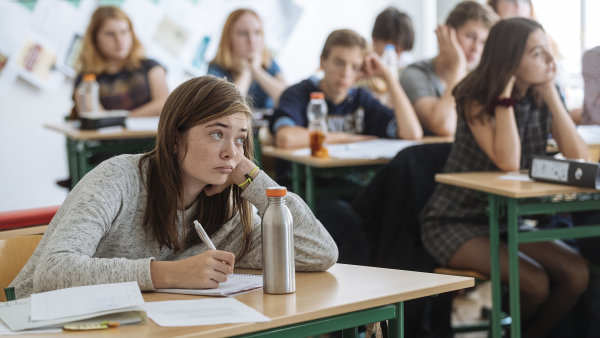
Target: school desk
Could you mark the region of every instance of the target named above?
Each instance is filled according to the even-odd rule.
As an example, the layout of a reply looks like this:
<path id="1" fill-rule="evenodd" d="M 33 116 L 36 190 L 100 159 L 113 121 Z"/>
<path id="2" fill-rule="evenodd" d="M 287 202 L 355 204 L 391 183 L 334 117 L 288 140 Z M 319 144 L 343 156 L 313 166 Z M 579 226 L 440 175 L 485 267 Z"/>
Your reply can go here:
<path id="1" fill-rule="evenodd" d="M 61 133 L 66 136 L 66 144 L 69 172 L 72 182 L 72 188 L 88 172 L 94 168 L 94 164 L 90 163 L 90 158 L 97 155 L 106 154 L 111 154 L 138 153 L 150 150 L 154 147 L 156 135 L 156 130 L 130 130 L 124 129 L 118 130 L 112 129 L 106 129 L 105 131 L 91 130 L 79 130 L 77 121 L 69 121 L 59 124 L 45 124 L 44 127 Z"/>
<path id="2" fill-rule="evenodd" d="M 518 217 L 526 215 L 551 214 L 559 212 L 570 212 L 600 209 L 600 191 L 592 189 L 556 184 L 499 179 L 506 173 L 496 172 L 471 172 L 469 173 L 457 173 L 437 174 L 435 178 L 436 182 L 484 192 L 488 197 L 488 210 L 489 215 L 492 293 L 492 337 L 501 337 L 501 290 L 499 256 L 499 217 L 506 215 L 508 237 L 507 241 L 509 260 L 509 291 L 510 315 L 512 319 L 511 330 L 511 337 L 516 338 L 521 337 L 521 329 L 519 300 L 518 249 L 519 243 L 525 243 L 584 237 L 600 236 L 600 225 L 580 226 L 572 228 L 552 229 L 522 232 L 518 228 Z"/>
<path id="3" fill-rule="evenodd" d="M 345 333 L 356 334 L 356 326 L 386 320 L 390 323 L 390 337 L 403 337 L 403 302 L 414 299 L 471 287 L 475 284 L 473 278 L 341 264 L 337 264 L 325 272 L 296 272 L 296 293 L 284 295 L 267 295 L 260 289 L 236 296 L 235 298 L 260 312 L 271 319 L 267 322 L 228 324 L 188 327 L 161 327 L 149 319 L 146 324 L 126 326 L 97 331 L 45 334 L 44 337 L 63 337 L 74 334 L 78 336 L 129 337 L 217 337 L 232 336 L 255 337 L 301 337 L 312 336 L 334 331 L 348 329 Z M 182 300 L 204 298 L 197 296 L 147 292 L 143 294 L 145 301 Z M 248 270 L 255 274 L 261 271 Z M 34 334 L 29 337 L 40 337 Z"/>
<path id="4" fill-rule="evenodd" d="M 45 128 L 59 132 L 66 136 L 66 144 L 69 172 L 72 182 L 71 187 L 74 187 L 83 176 L 94 168 L 96 164 L 92 164 L 89 160 L 96 155 L 113 154 L 139 153 L 152 150 L 154 148 L 157 130 L 135 130 L 108 128 L 101 130 L 80 130 L 78 121 L 68 121 L 60 124 L 44 124 Z M 255 119 L 253 126 L 255 126 L 254 132 L 258 133 L 258 127 L 264 125 L 264 120 Z M 262 166 L 260 152 L 257 152 L 255 160 L 257 165 Z M 258 138 L 255 136 L 255 149 L 258 145 Z"/>
<path id="5" fill-rule="evenodd" d="M 390 162 L 389 158 L 368 159 L 354 158 L 356 159 L 326 158 L 319 158 L 311 156 L 304 156 L 295 154 L 296 149 L 284 149 L 271 146 L 262 146 L 262 155 L 284 160 L 291 162 L 292 168 L 292 187 L 293 191 L 302 197 L 313 212 L 315 209 L 315 196 L 316 192 L 315 181 L 315 176 L 319 174 L 328 174 L 333 176 L 340 177 L 352 173 L 363 173 L 375 170 Z M 453 142 L 453 138 L 448 137 L 424 137 L 421 143 Z M 336 186 L 336 193 L 340 190 Z M 301 189 L 304 182 L 304 190 Z"/>

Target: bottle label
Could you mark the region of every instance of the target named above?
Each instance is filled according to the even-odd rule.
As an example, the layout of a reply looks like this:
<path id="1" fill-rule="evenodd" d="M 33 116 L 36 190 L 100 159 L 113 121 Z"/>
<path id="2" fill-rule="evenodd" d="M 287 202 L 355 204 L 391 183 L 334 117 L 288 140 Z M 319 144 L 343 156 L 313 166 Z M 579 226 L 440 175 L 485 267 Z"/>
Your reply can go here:
<path id="1" fill-rule="evenodd" d="M 324 133 L 321 131 L 316 130 L 314 131 L 310 131 L 309 137 L 310 139 L 311 156 L 317 156 L 323 148 L 325 137 Z"/>

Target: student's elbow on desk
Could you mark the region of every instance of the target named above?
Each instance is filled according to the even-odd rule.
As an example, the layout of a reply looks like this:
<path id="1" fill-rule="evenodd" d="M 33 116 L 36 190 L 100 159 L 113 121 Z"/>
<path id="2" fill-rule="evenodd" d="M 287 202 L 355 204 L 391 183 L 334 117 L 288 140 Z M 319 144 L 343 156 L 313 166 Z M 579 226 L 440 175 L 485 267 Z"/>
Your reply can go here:
<path id="1" fill-rule="evenodd" d="M 295 148 L 309 145 L 308 144 L 308 137 L 301 137 L 305 134 L 299 131 L 300 127 L 283 127 L 275 132 L 275 145 L 279 148 Z"/>
<path id="2" fill-rule="evenodd" d="M 435 135 L 443 137 L 453 137 L 455 136 L 456 128 L 456 124 L 455 122 L 453 123 L 447 123 L 441 124 L 435 127 L 436 128 L 431 128 L 431 130 Z"/>
<path id="3" fill-rule="evenodd" d="M 400 129 L 402 128 L 398 128 L 397 135 L 398 139 L 411 140 L 421 140 L 423 137 L 423 131 L 420 125 L 417 126 L 412 128 L 408 128 L 405 130 Z"/>
<path id="4" fill-rule="evenodd" d="M 519 161 L 509 160 L 505 160 L 503 161 L 498 161 L 495 163 L 500 170 L 504 172 L 515 172 L 519 170 Z"/>
<path id="5" fill-rule="evenodd" d="M 338 258 L 338 252 L 337 247 L 334 242 L 333 251 L 332 248 L 328 248 L 319 252 L 319 255 L 313 255 L 309 257 L 301 258 L 296 258 L 296 270 L 301 271 L 325 271 L 335 264 Z"/>

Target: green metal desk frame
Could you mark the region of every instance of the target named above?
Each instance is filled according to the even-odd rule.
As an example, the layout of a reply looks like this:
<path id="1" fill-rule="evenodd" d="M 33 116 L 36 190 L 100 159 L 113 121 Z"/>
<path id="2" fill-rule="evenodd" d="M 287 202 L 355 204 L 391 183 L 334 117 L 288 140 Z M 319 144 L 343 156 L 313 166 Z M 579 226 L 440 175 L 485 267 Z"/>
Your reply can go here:
<path id="1" fill-rule="evenodd" d="M 600 236 L 600 225 L 593 225 L 570 228 L 541 230 L 532 232 L 520 232 L 518 228 L 518 217 L 526 215 L 551 214 L 562 212 L 572 212 L 592 210 L 600 210 L 600 194 L 585 194 L 572 201 L 555 201 L 550 197 L 524 199 L 512 198 L 489 193 L 488 197 L 489 207 L 490 241 L 492 293 L 492 337 L 501 338 L 501 291 L 499 249 L 499 225 L 498 216 L 507 215 L 509 270 L 509 291 L 510 313 L 512 320 L 510 337 L 515 338 L 521 337 L 518 261 L 518 243 L 526 243 L 565 239 Z"/>
<path id="2" fill-rule="evenodd" d="M 96 166 L 89 161 L 92 156 L 99 154 L 110 154 L 114 155 L 130 153 L 139 153 L 151 150 L 154 146 L 155 142 L 155 138 L 137 138 L 109 140 L 79 140 L 66 137 L 66 144 L 69 172 L 72 182 L 72 188 L 82 179 L 84 175 L 93 169 Z"/>
<path id="3" fill-rule="evenodd" d="M 342 195 L 346 193 L 357 193 L 357 187 L 352 185 L 344 187 L 329 187 L 329 189 L 317 188 L 315 185 L 315 177 L 322 173 L 341 177 L 353 173 L 361 173 L 368 177 L 362 184 L 366 184 L 375 174 L 378 169 L 382 168 L 385 164 L 366 165 L 320 168 L 302 164 L 295 162 L 290 162 L 292 166 L 292 187 L 294 192 L 304 199 L 311 210 L 315 211 L 316 195 Z"/>
<path id="4" fill-rule="evenodd" d="M 303 337 L 322 334 L 335 331 L 342 330 L 343 337 L 358 337 L 358 326 L 385 320 L 389 320 L 389 337 L 404 338 L 404 302 L 394 304 L 386 305 L 373 308 L 324 318 L 272 329 L 239 336 L 237 337 Z"/>

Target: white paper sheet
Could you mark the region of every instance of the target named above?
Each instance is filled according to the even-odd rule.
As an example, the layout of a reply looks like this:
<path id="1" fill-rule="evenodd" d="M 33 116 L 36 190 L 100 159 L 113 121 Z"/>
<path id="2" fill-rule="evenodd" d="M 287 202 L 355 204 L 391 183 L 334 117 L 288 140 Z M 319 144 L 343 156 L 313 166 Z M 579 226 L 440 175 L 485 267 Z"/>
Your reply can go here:
<path id="1" fill-rule="evenodd" d="M 591 145 L 600 144 L 600 125 L 583 125 L 577 127 L 578 134 L 582 137 L 586 144 Z"/>
<path id="2" fill-rule="evenodd" d="M 4 324 L 1 320 L 0 323 L 0 336 L 9 335 L 35 334 L 44 334 L 61 332 L 63 328 L 57 328 L 39 329 L 35 329 L 19 331 L 12 331 L 6 326 Z"/>
<path id="3" fill-rule="evenodd" d="M 117 283 L 75 287 L 34 294 L 31 295 L 31 321 L 49 320 L 74 316 L 91 313 L 130 307 L 143 304 L 144 301 L 137 282 L 128 282 L 124 283 Z"/>
<path id="4" fill-rule="evenodd" d="M 152 302 L 143 303 L 142 307 L 146 310 L 147 315 L 159 325 L 168 327 L 181 326 L 187 326 L 210 325 L 228 323 L 253 322 L 262 322 L 271 320 L 257 311 L 233 298 L 219 298 L 217 299 L 181 300 L 172 301 Z"/>
<path id="5" fill-rule="evenodd" d="M 514 172 L 509 172 L 504 175 L 498 177 L 498 179 L 503 180 L 519 181 L 532 182 L 534 181 L 526 173 Z"/>
<path id="6" fill-rule="evenodd" d="M 391 159 L 400 151 L 412 145 L 420 144 L 420 142 L 415 141 L 388 139 L 377 139 L 373 140 L 344 144 L 336 144 L 326 145 L 330 156 L 334 158 L 353 159 L 373 159 L 384 158 Z M 308 147 L 294 152 L 295 155 L 302 156 L 310 156 L 310 151 Z"/>
<path id="7" fill-rule="evenodd" d="M 158 130 L 159 117 L 136 117 L 134 118 L 130 117 L 126 119 L 126 127 L 128 130 L 141 131 L 154 131 Z"/>

